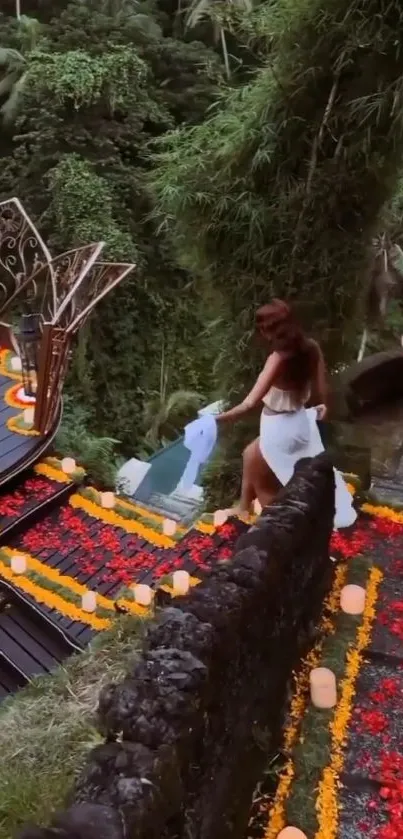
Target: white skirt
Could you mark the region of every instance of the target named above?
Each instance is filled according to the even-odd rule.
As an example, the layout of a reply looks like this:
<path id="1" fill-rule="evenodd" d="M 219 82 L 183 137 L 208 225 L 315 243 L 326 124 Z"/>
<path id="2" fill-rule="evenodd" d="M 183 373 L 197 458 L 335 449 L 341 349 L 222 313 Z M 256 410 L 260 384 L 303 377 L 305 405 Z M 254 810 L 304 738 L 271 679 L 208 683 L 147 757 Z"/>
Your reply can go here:
<path id="1" fill-rule="evenodd" d="M 312 458 L 324 451 L 324 449 L 317 424 L 317 415 L 316 408 L 302 409 L 296 412 L 269 415 L 262 410 L 260 425 L 260 448 L 262 455 L 281 484 L 285 486 L 292 477 L 296 463 L 303 458 Z M 333 526 L 337 529 L 350 526 L 355 522 L 357 515 L 353 505 L 353 500 L 340 472 L 334 469 L 336 487 L 335 502 L 336 512 Z"/>

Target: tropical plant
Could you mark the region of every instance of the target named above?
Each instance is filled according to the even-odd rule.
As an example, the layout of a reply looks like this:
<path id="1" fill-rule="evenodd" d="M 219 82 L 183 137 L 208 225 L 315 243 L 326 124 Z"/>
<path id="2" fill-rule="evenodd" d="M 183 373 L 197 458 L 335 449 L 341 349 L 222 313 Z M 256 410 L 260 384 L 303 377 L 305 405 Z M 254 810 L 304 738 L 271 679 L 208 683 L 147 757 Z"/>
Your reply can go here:
<path id="1" fill-rule="evenodd" d="M 183 390 L 177 390 L 162 398 L 160 393 L 154 394 L 152 398 L 147 400 L 145 404 L 145 426 L 148 430 L 145 436 L 146 441 L 150 443 L 154 450 L 176 438 L 188 421 L 192 418 L 203 403 L 203 398 L 200 393 Z"/>
<path id="2" fill-rule="evenodd" d="M 208 19 L 212 25 L 215 42 L 221 42 L 222 53 L 226 71 L 227 79 L 231 77 L 230 59 L 228 49 L 226 32 L 232 28 L 235 19 L 241 15 L 252 12 L 254 7 L 254 0 L 191 0 L 186 16 L 186 27 L 189 29 L 195 29 L 204 19 Z"/>
<path id="3" fill-rule="evenodd" d="M 160 386 L 158 391 L 153 393 L 147 398 L 144 408 L 145 441 L 155 450 L 176 438 L 188 420 L 193 417 L 203 402 L 203 395 L 197 392 L 188 390 L 176 390 L 169 393 L 169 371 L 165 357 L 165 348 L 163 344 L 160 372 Z"/>
<path id="4" fill-rule="evenodd" d="M 21 53 L 14 49 L 0 48 L 0 66 L 3 70 L 3 75 L 0 81 L 0 99 L 3 103 L 0 110 L 3 120 L 6 125 L 10 125 L 16 118 L 20 104 L 26 81 L 28 64 L 27 60 Z"/>
<path id="5" fill-rule="evenodd" d="M 116 453 L 116 447 L 119 441 L 108 437 L 98 437 L 89 430 L 90 417 L 86 408 L 67 396 L 64 403 L 63 419 L 55 441 L 56 453 L 62 457 L 71 456 L 75 458 L 80 465 L 85 468 L 90 481 L 101 488 L 114 488 L 119 464 Z"/>
<path id="6" fill-rule="evenodd" d="M 40 38 L 40 26 L 36 19 L 20 15 L 18 19 L 18 39 L 21 44 L 21 51 L 13 48 L 0 47 L 0 68 L 4 71 L 0 81 L 0 99 L 2 103 L 0 111 L 4 124 L 9 125 L 14 122 L 18 114 L 28 78 L 29 58 Z"/>
<path id="7" fill-rule="evenodd" d="M 90 0 L 54 1 L 54 13 L 49 23 L 49 4 L 40 3 L 43 36 L 29 55 L 22 106 L 18 111 L 11 148 L 3 153 L 0 174 L 0 195 L 19 195 L 55 254 L 90 241 L 105 241 L 105 258 L 136 262 L 136 271 L 101 305 L 88 325 L 86 339 L 76 352 L 67 388 L 77 404 L 81 402 L 91 411 L 88 427 L 95 436 L 121 439 L 123 452 L 131 457 L 142 443 L 145 432 L 143 405 L 160 386 L 159 357 L 153 349 L 169 340 L 170 391 L 208 391 L 203 382 L 210 377 L 211 363 L 205 363 L 206 347 L 200 347 L 201 324 L 193 296 L 187 293 L 190 276 L 178 266 L 168 239 L 150 217 L 152 199 L 146 178 L 150 167 L 149 146 L 159 135 L 179 124 L 200 122 L 214 101 L 224 78 L 221 59 L 202 43 L 168 36 L 152 10 L 160 4 Z M 5 47 L 18 48 L 16 21 L 4 23 L 0 13 L 0 43 Z M 37 0 L 26 0 L 26 8 L 33 12 Z"/>

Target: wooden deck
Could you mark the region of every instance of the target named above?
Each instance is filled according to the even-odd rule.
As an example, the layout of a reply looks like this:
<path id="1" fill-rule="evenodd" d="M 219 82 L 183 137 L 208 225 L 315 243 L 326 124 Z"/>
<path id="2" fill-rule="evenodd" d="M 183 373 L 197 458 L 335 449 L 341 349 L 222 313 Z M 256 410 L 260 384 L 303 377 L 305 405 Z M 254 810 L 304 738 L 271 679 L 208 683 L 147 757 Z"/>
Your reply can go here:
<path id="1" fill-rule="evenodd" d="M 18 596 L 13 587 L 0 581 L 0 701 L 26 684 L 34 677 L 50 673 L 64 661 L 73 651 L 72 643 L 49 621 L 45 621 L 42 614 L 35 603 L 30 603 Z"/>
<path id="2" fill-rule="evenodd" d="M 8 581 L 0 574 L 0 702 L 8 696 L 28 683 L 33 677 L 50 673 L 56 668 L 77 648 L 34 599 L 23 593 L 19 588 Z M 0 551 L 6 546 L 14 534 L 28 530 L 40 519 L 42 515 L 62 503 L 74 487 L 36 475 L 34 471 L 30 470 L 8 482 L 0 491 Z"/>
<path id="3" fill-rule="evenodd" d="M 10 407 L 6 401 L 6 395 L 17 382 L 3 375 L 0 375 L 0 485 L 4 484 L 44 454 L 49 446 L 54 435 L 45 438 L 40 436 L 25 436 L 9 429 L 6 422 L 11 418 L 17 416 L 23 412 L 23 407 Z"/>

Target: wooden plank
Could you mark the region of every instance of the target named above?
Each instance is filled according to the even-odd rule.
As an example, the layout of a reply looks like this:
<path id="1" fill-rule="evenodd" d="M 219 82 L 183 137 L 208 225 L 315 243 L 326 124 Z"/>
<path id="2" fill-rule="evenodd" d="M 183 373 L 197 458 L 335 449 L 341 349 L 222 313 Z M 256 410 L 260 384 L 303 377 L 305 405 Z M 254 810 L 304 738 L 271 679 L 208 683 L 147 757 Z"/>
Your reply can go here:
<path id="1" fill-rule="evenodd" d="M 24 459 L 27 455 L 38 447 L 38 441 L 42 442 L 40 438 L 36 437 L 29 438 L 25 438 L 20 435 L 12 435 L 12 439 L 8 439 L 2 444 L 2 448 L 7 446 L 7 451 L 0 453 L 0 474 L 11 469 L 14 466 Z"/>
<path id="2" fill-rule="evenodd" d="M 36 675 L 44 674 L 48 672 L 47 668 L 28 654 L 20 644 L 3 629 L 2 625 L 2 621 L 0 618 L 0 649 L 19 669 L 28 679 Z"/>
<path id="3" fill-rule="evenodd" d="M 49 620 L 55 628 L 55 632 L 58 629 L 63 632 L 67 639 L 65 643 L 69 642 L 76 645 L 76 639 L 72 633 L 68 633 L 65 625 L 62 624 L 63 616 L 56 610 L 47 606 L 44 604 L 37 601 L 25 593 L 24 598 L 28 603 L 32 603 L 33 608 L 37 610 L 42 616 L 43 614 L 45 620 Z M 63 646 L 64 640 L 61 636 L 60 642 Z M 71 619 L 64 619 L 68 621 Z"/>
<path id="4" fill-rule="evenodd" d="M 5 402 L 0 401 L 0 418 L 1 424 L 5 424 L 10 417 L 15 416 L 21 413 L 25 409 L 21 408 L 17 408 L 9 406 Z"/>
<path id="5" fill-rule="evenodd" d="M 18 382 L 14 380 L 1 376 L 0 379 L 0 475 L 10 470 L 17 465 L 44 443 L 41 437 L 25 437 L 9 430 L 6 424 L 8 419 L 21 413 L 25 409 L 10 407 L 5 402 L 5 393 Z"/>
<path id="6" fill-rule="evenodd" d="M 93 639 L 97 634 L 91 627 L 86 626 L 79 634 L 77 637 L 77 639 L 83 647 L 87 646 Z"/>
<path id="7" fill-rule="evenodd" d="M 4 441 L 5 441 L 12 436 L 15 437 L 15 433 L 11 432 L 5 424 L 3 425 L 0 424 L 0 443 L 2 443 L 1 449 L 2 448 L 4 447 Z M 1 416 L 0 423 L 3 419 Z"/>
<path id="8" fill-rule="evenodd" d="M 15 692 L 26 684 L 26 681 L 18 672 L 11 669 L 9 662 L 2 656 L 0 651 L 0 683 L 4 691 L 3 698 L 11 693 Z"/>
<path id="9" fill-rule="evenodd" d="M 17 642 L 22 651 L 28 655 L 35 662 L 47 673 L 60 663 L 64 656 L 59 653 L 57 659 L 49 653 L 48 644 L 45 648 L 34 635 L 35 627 L 31 627 L 31 632 L 28 633 L 24 627 L 18 622 L 14 620 L 14 614 L 11 608 L 8 613 L 3 616 L 0 622 L 0 632 L 7 633 L 9 637 Z"/>
<path id="10" fill-rule="evenodd" d="M 44 649 L 60 664 L 64 659 L 66 651 L 63 648 L 61 639 L 53 637 L 48 627 L 45 628 L 39 625 L 39 620 L 35 620 L 33 616 L 28 618 L 26 614 L 20 609 L 14 611 L 12 617 L 13 622 L 30 638 Z"/>
<path id="11" fill-rule="evenodd" d="M 38 626 L 39 617 L 32 618 L 25 610 L 30 607 L 13 604 L 6 612 L 0 615 L 0 650 L 6 658 L 28 678 L 36 675 L 50 672 L 58 666 L 71 652 L 71 648 L 67 640 L 61 637 L 48 635 L 45 628 Z"/>

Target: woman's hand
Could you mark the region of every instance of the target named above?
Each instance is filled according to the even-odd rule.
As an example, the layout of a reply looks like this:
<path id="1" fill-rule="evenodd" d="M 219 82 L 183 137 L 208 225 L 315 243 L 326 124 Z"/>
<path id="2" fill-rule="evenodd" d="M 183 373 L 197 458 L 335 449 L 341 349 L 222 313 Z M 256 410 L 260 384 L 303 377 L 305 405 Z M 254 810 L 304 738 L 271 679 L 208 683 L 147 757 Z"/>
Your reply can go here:
<path id="1" fill-rule="evenodd" d="M 215 416 L 215 420 L 219 425 L 224 424 L 229 422 L 233 422 L 241 418 L 251 410 L 251 408 L 245 400 L 244 402 L 220 414 Z"/>
<path id="2" fill-rule="evenodd" d="M 321 421 L 325 420 L 327 416 L 328 410 L 327 406 L 325 404 L 321 404 L 317 406 L 316 407 L 317 414 L 317 418 L 320 422 Z"/>

